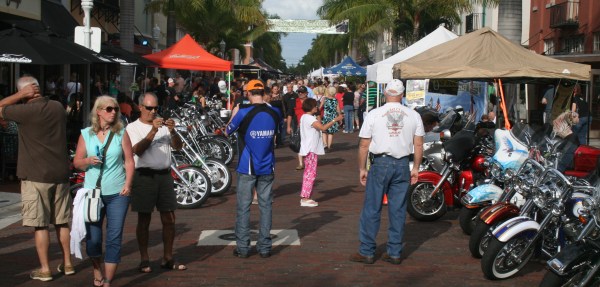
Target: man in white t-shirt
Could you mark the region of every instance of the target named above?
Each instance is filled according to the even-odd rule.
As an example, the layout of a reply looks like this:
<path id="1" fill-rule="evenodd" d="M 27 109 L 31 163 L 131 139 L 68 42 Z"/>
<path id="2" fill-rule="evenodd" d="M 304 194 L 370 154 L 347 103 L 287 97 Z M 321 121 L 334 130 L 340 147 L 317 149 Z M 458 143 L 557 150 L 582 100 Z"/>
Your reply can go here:
<path id="1" fill-rule="evenodd" d="M 138 213 L 136 233 L 141 260 L 138 270 L 143 273 L 152 272 L 148 251 L 149 230 L 152 214 L 155 207 L 160 213 L 162 227 L 164 252 L 161 268 L 176 270 L 187 270 L 186 266 L 175 261 L 172 255 L 175 232 L 175 216 L 174 212 L 177 207 L 176 195 L 173 186 L 173 180 L 170 172 L 171 156 L 171 148 L 178 150 L 182 148 L 182 141 L 174 130 L 175 124 L 172 119 L 165 120 L 158 115 L 158 99 L 156 95 L 148 92 L 139 97 L 139 103 L 141 114 L 140 118 L 127 126 L 126 130 L 130 137 L 133 148 L 135 165 L 136 169 L 134 175 L 131 196 L 131 210 Z"/>
<path id="2" fill-rule="evenodd" d="M 387 252 L 383 254 L 382 260 L 395 264 L 401 264 L 402 241 L 406 216 L 406 196 L 409 185 L 417 182 L 418 176 L 418 170 L 423 156 L 423 137 L 425 133 L 420 115 L 415 111 L 400 104 L 404 94 L 404 86 L 400 80 L 394 79 L 386 87 L 385 92 L 386 104 L 369 112 L 366 117 L 359 135 L 360 139 L 358 160 L 359 166 L 359 178 L 362 185 L 366 187 L 364 205 L 360 216 L 359 233 L 360 246 L 358 252 L 350 257 L 350 261 L 368 264 L 373 264 L 376 247 L 376 237 L 379 229 L 383 197 L 387 194 L 388 201 L 389 223 L 388 233 Z M 369 152 L 373 154 L 373 161 L 369 170 L 366 169 L 367 157 Z M 414 148 L 414 163 L 412 171 L 409 167 L 409 156 Z"/>

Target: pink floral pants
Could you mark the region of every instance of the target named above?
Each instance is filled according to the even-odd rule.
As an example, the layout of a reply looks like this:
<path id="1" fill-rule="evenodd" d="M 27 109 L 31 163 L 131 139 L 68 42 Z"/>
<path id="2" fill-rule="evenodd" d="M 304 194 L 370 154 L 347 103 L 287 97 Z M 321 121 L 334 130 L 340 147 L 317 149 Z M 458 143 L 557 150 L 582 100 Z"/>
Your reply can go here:
<path id="1" fill-rule="evenodd" d="M 310 152 L 305 156 L 304 163 L 305 168 L 304 170 L 301 194 L 300 194 L 302 198 L 309 198 L 311 197 L 314 184 L 317 174 L 317 163 L 318 155 L 314 153 Z"/>

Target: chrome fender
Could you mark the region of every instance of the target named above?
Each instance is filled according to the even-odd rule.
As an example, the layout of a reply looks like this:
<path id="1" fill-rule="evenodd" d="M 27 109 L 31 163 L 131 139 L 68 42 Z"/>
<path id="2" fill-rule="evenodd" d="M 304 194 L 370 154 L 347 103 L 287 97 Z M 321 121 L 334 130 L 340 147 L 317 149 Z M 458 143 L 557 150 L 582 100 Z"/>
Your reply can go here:
<path id="1" fill-rule="evenodd" d="M 511 219 L 503 223 L 495 229 L 494 228 L 493 235 L 501 242 L 506 242 L 516 235 L 524 231 L 529 230 L 539 231 L 540 227 L 539 223 L 534 221 L 528 217 L 524 216 L 520 216 Z"/>
<path id="2" fill-rule="evenodd" d="M 493 184 L 483 184 L 472 189 L 462 198 L 462 202 L 464 206 L 481 203 L 485 202 L 490 201 L 496 202 L 500 197 L 504 190 Z"/>

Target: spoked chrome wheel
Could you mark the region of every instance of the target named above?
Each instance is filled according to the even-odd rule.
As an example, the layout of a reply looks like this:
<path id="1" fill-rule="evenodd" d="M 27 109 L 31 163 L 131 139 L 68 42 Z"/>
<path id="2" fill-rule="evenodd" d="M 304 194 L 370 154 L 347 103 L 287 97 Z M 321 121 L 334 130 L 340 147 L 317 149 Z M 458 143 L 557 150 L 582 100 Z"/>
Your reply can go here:
<path id="1" fill-rule="evenodd" d="M 232 174 L 224 163 L 220 161 L 212 159 L 206 159 L 205 162 L 207 167 L 210 171 L 209 175 L 212 187 L 210 195 L 221 195 L 228 191 L 231 186 L 232 182 Z"/>
<path id="2" fill-rule="evenodd" d="M 502 242 L 493 236 L 486 251 L 483 255 L 481 262 L 481 268 L 486 278 L 493 279 L 503 279 L 511 277 L 523 268 L 529 261 L 533 254 L 533 248 L 525 249 L 532 237 L 528 236 L 528 232 L 524 232 L 513 237 L 506 242 Z"/>
<path id="3" fill-rule="evenodd" d="M 434 189 L 434 185 L 429 182 L 418 182 L 415 184 L 410 186 L 408 192 L 408 203 L 407 210 L 409 214 L 417 220 L 422 221 L 433 221 L 438 219 L 446 213 L 444 194 L 441 189 L 434 197 L 430 197 L 431 193 Z"/>
<path id="4" fill-rule="evenodd" d="M 188 167 L 177 168 L 182 177 L 174 176 L 174 189 L 176 193 L 178 208 L 187 209 L 200 207 L 209 197 L 211 190 L 211 183 L 208 175 L 199 168 L 194 166 L 186 166 Z"/>

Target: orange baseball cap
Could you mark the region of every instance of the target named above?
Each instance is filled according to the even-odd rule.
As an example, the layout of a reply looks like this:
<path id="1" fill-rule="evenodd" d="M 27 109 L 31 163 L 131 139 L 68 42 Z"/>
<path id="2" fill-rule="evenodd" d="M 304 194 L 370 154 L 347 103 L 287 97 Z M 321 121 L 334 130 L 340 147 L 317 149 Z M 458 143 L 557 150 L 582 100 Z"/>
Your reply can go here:
<path id="1" fill-rule="evenodd" d="M 245 85 L 245 90 L 249 91 L 254 90 L 264 90 L 264 85 L 262 81 L 258 80 L 254 79 L 256 80 L 250 80 L 246 86 Z"/>

